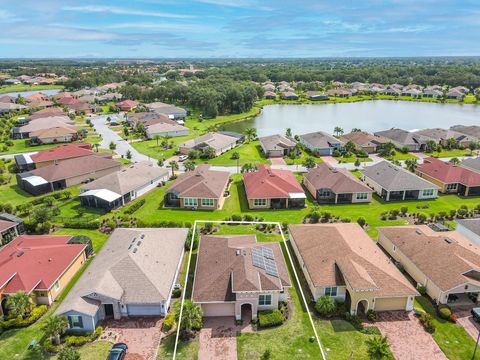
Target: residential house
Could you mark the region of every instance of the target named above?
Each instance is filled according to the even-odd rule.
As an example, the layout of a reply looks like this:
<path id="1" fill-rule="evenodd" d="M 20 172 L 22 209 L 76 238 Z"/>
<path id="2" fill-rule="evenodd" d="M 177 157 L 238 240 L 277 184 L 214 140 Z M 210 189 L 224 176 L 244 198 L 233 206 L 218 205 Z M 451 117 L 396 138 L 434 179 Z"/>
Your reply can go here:
<path id="1" fill-rule="evenodd" d="M 0 103 L 12 103 L 12 104 L 16 103 L 16 98 L 12 96 L 6 95 L 2 95 L 4 96 L 0 96 Z"/>
<path id="2" fill-rule="evenodd" d="M 329 95 L 326 93 L 321 93 L 314 91 L 308 91 L 305 93 L 308 99 L 313 101 L 322 100 L 327 100 L 329 99 Z"/>
<path id="3" fill-rule="evenodd" d="M 392 129 L 376 132 L 373 134 L 376 136 L 383 137 L 394 144 L 396 148 L 401 150 L 406 148 L 410 151 L 424 151 L 426 147 L 427 142 L 434 139 L 427 137 L 423 135 L 401 129 L 395 128 L 390 128 Z"/>
<path id="4" fill-rule="evenodd" d="M 153 103 L 147 104 L 145 105 L 148 110 L 151 111 L 167 115 L 168 116 L 172 119 L 177 120 L 183 120 L 185 119 L 187 115 L 187 111 L 185 109 L 177 107 L 173 105 L 160 102 L 155 102 Z"/>
<path id="5" fill-rule="evenodd" d="M 264 97 L 265 99 L 269 99 L 273 100 L 276 99 L 276 93 L 272 91 L 267 91 L 264 93 Z"/>
<path id="6" fill-rule="evenodd" d="M 328 91 L 327 94 L 330 97 L 344 97 L 344 98 L 352 96 L 353 94 L 352 90 L 346 89 L 332 89 Z"/>
<path id="7" fill-rule="evenodd" d="M 464 236 L 477 246 L 480 246 L 480 218 L 473 218 L 467 219 L 456 220 L 456 231 Z"/>
<path id="8" fill-rule="evenodd" d="M 466 135 L 472 136 L 475 138 L 480 139 L 480 126 L 476 125 L 467 126 L 461 125 L 456 125 L 449 128 L 452 130 L 462 133 Z"/>
<path id="9" fill-rule="evenodd" d="M 468 169 L 460 166 L 455 165 L 449 162 L 445 162 L 436 158 L 429 157 L 423 160 L 423 163 L 417 166 L 415 171 L 418 176 L 432 183 L 438 185 L 441 193 L 455 193 L 461 196 L 476 196 L 480 195 L 480 173 Z"/>
<path id="10" fill-rule="evenodd" d="M 34 154 L 21 154 L 15 155 L 15 159 L 17 170 L 20 172 L 31 170 L 59 163 L 64 160 L 86 156 L 94 155 L 94 153 L 91 149 L 91 143 L 75 143 L 73 144 L 66 144 L 40 151 Z"/>
<path id="11" fill-rule="evenodd" d="M 37 131 L 47 129 L 51 129 L 57 127 L 67 128 L 76 132 L 75 123 L 69 118 L 65 116 L 50 116 L 52 117 L 40 118 L 31 121 L 27 124 L 18 128 L 13 128 L 13 138 L 17 139 L 21 139 L 30 138 L 30 134 Z"/>
<path id="12" fill-rule="evenodd" d="M 300 142 L 313 152 L 315 152 L 322 156 L 328 155 L 332 155 L 335 150 L 341 151 L 343 148 L 344 142 L 323 131 L 316 132 L 300 135 Z"/>
<path id="13" fill-rule="evenodd" d="M 177 282 L 183 259 L 185 242 L 188 232 L 187 228 L 117 228 L 113 233 L 54 313 L 68 318 L 69 330 L 82 332 L 93 331 L 99 321 L 110 318 L 117 319 L 133 316 L 165 316 L 170 306 L 172 292 Z"/>
<path id="14" fill-rule="evenodd" d="M 134 127 L 140 122 L 147 126 L 153 125 L 159 123 L 166 123 L 174 125 L 178 124 L 174 120 L 170 119 L 167 115 L 154 112 L 137 112 L 139 113 L 127 114 L 127 121 L 130 126 Z"/>
<path id="15" fill-rule="evenodd" d="M 48 108 L 40 110 L 39 110 L 33 113 L 28 117 L 28 121 L 37 120 L 35 119 L 51 117 L 63 116 L 67 116 L 67 115 L 63 110 L 62 108 L 56 107 L 50 107 L 52 108 Z"/>
<path id="16" fill-rule="evenodd" d="M 122 99 L 123 97 L 123 95 L 119 93 L 107 93 L 96 97 L 96 101 L 99 103 L 104 103 L 112 101 L 117 101 Z"/>
<path id="17" fill-rule="evenodd" d="M 0 103 L 0 115 L 9 114 L 7 113 L 23 110 L 27 108 L 27 107 L 23 105 L 14 103 Z"/>
<path id="18" fill-rule="evenodd" d="M 446 97 L 449 99 L 454 99 L 462 101 L 465 97 L 466 94 L 458 89 L 457 88 L 453 88 L 448 91 L 447 90 Z"/>
<path id="19" fill-rule="evenodd" d="M 90 207 L 101 208 L 111 210 L 124 205 L 130 202 L 161 185 L 169 179 L 169 169 L 157 167 L 149 162 L 139 162 L 107 175 L 81 186 L 79 195 L 82 205 Z"/>
<path id="20" fill-rule="evenodd" d="M 77 139 L 77 130 L 70 127 L 60 126 L 55 126 L 55 127 L 36 130 L 29 133 L 29 136 L 32 142 L 39 144 L 43 144 L 62 143 L 74 141 Z"/>
<path id="21" fill-rule="evenodd" d="M 87 258 L 86 245 L 77 241 L 75 237 L 69 236 L 41 235 L 20 235 L 0 249 L 0 315 L 9 312 L 6 303 L 9 295 L 12 295 L 19 291 L 23 291 L 30 295 L 35 304 L 51 305 L 59 296 L 77 272 L 81 269 Z"/>
<path id="22" fill-rule="evenodd" d="M 403 88 L 405 89 L 401 92 L 401 96 L 419 97 L 423 96 L 422 95 L 422 90 L 414 88 Z"/>
<path id="23" fill-rule="evenodd" d="M 279 302 L 287 300 L 287 290 L 291 285 L 285 260 L 279 242 L 257 242 L 256 235 L 207 236 L 202 234 L 199 245 L 192 294 L 192 300 L 201 305 L 205 317 L 214 317 L 227 316 L 246 321 L 256 320 L 258 311 L 278 309 Z"/>
<path id="24" fill-rule="evenodd" d="M 472 306 L 477 303 L 478 294 L 480 290 L 479 272 L 480 264 L 480 249 L 459 233 L 455 231 L 436 232 L 426 225 L 416 225 L 414 226 L 404 226 L 382 227 L 376 228 L 379 232 L 378 243 L 418 284 L 426 288 L 427 294 L 438 304 L 447 304 L 451 306 L 463 306 L 468 305 Z"/>
<path id="25" fill-rule="evenodd" d="M 286 137 L 282 135 L 276 134 L 277 135 L 272 135 L 259 138 L 260 144 L 264 154 L 266 158 L 288 156 L 295 147 L 297 143 L 291 139 Z"/>
<path id="26" fill-rule="evenodd" d="M 438 197 L 438 186 L 398 166 L 386 161 L 382 161 L 373 165 L 366 167 L 362 173 L 361 178 L 363 182 L 371 188 L 385 201 L 413 200 L 432 199 Z"/>
<path id="27" fill-rule="evenodd" d="M 306 197 L 304 193 L 303 189 L 292 172 L 287 170 L 273 169 L 266 165 L 258 164 L 257 171 L 251 172 L 247 172 L 243 174 L 243 181 L 249 209 L 269 209 L 292 208 L 301 208 L 305 207 L 305 201 Z"/>
<path id="28" fill-rule="evenodd" d="M 382 146 L 389 142 L 388 140 L 382 137 L 378 136 L 362 131 L 355 131 L 341 136 L 341 140 L 347 143 L 349 140 L 355 144 L 357 150 L 362 150 L 368 153 L 375 153 L 379 151 Z"/>
<path id="29" fill-rule="evenodd" d="M 8 243 L 18 236 L 24 234 L 25 230 L 23 220 L 13 215 L 6 213 L 0 213 L 0 247 Z"/>
<path id="30" fill-rule="evenodd" d="M 131 111 L 138 107 L 139 103 L 137 101 L 131 100 L 123 100 L 125 101 L 117 102 L 115 106 L 119 108 L 121 111 L 125 111 L 126 112 Z"/>
<path id="31" fill-rule="evenodd" d="M 171 207 L 195 209 L 213 210 L 222 208 L 225 200 L 225 193 L 229 184 L 229 172 L 211 170 L 209 164 L 201 164 L 196 167 L 194 171 L 188 171 L 178 177 L 165 194 L 164 203 L 165 207 Z"/>
<path id="32" fill-rule="evenodd" d="M 158 135 L 162 137 L 173 137 L 186 136 L 190 133 L 188 128 L 178 124 L 174 124 L 168 123 L 162 121 L 146 127 L 146 132 L 147 138 L 151 139 Z"/>
<path id="33" fill-rule="evenodd" d="M 480 157 L 475 157 L 477 158 L 468 158 L 463 160 L 460 164 L 460 166 L 465 167 L 463 168 L 469 169 L 478 173 L 480 173 Z"/>
<path id="34" fill-rule="evenodd" d="M 443 95 L 443 91 L 444 90 L 440 89 L 427 88 L 423 90 L 422 97 L 427 98 L 441 98 Z"/>
<path id="35" fill-rule="evenodd" d="M 267 92 L 273 92 L 274 94 L 275 90 L 275 85 L 271 83 L 267 83 L 263 85 L 262 86 L 266 93 Z"/>
<path id="36" fill-rule="evenodd" d="M 415 289 L 383 252 L 359 225 L 354 223 L 338 223 L 336 224 L 312 224 L 292 225 L 288 226 L 290 241 L 314 300 L 324 296 L 332 297 L 339 302 L 345 303 L 347 311 L 353 314 L 365 314 L 368 310 L 381 311 L 389 311 L 400 310 L 409 311 L 413 310 L 415 296 L 419 295 Z"/>
<path id="37" fill-rule="evenodd" d="M 188 140 L 186 142 L 179 144 L 179 150 L 181 154 L 187 154 L 193 150 L 203 151 L 208 148 L 212 148 L 215 152 L 215 156 L 219 156 L 219 155 L 232 149 L 237 145 L 238 138 L 222 134 L 220 133 L 210 132 L 196 138 Z"/>
<path id="38" fill-rule="evenodd" d="M 27 172 L 17 174 L 17 184 L 23 190 L 35 195 L 39 195 L 53 191 L 64 189 L 94 179 L 101 177 L 121 169 L 122 164 L 103 155 L 98 154 L 79 158 L 68 159 L 56 164 L 43 167 Z"/>
<path id="39" fill-rule="evenodd" d="M 349 171 L 345 169 L 340 169 L 334 168 L 324 163 L 320 163 L 314 168 L 308 171 L 304 176 L 303 183 L 315 200 L 320 204 L 358 203 L 371 203 L 373 190 L 363 183 Z"/>
<path id="40" fill-rule="evenodd" d="M 281 97 L 284 100 L 298 100 L 299 96 L 292 91 L 284 91 L 286 92 L 282 92 Z"/>
<path id="41" fill-rule="evenodd" d="M 469 135 L 450 129 L 434 128 L 430 128 L 416 131 L 413 133 L 432 139 L 443 146 L 448 146 L 449 139 L 455 139 L 458 146 L 464 147 L 468 147 L 470 143 L 474 142 L 475 143 L 479 141 L 476 137 Z"/>

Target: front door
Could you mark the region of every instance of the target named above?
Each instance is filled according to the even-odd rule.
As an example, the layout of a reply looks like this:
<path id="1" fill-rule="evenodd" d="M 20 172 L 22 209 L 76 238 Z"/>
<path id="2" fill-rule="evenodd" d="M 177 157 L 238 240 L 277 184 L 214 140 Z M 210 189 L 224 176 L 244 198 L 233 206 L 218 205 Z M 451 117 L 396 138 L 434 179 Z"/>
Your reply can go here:
<path id="1" fill-rule="evenodd" d="M 104 304 L 105 318 L 110 318 L 114 316 L 113 305 L 114 304 Z"/>

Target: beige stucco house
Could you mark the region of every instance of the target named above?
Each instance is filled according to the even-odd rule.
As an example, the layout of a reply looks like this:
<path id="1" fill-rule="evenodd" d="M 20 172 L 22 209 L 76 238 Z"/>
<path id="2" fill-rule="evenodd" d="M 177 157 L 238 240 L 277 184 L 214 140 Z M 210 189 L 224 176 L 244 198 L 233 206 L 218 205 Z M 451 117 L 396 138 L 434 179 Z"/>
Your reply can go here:
<path id="1" fill-rule="evenodd" d="M 369 310 L 379 311 L 402 310 L 409 311 L 413 309 L 414 299 L 418 294 L 416 290 L 375 243 L 358 224 L 350 223 L 338 223 L 336 224 L 315 224 L 289 225 L 289 234 L 292 246 L 305 277 L 314 300 L 324 296 L 330 296 L 340 302 L 345 302 L 347 309 L 353 314 L 364 313 Z"/>

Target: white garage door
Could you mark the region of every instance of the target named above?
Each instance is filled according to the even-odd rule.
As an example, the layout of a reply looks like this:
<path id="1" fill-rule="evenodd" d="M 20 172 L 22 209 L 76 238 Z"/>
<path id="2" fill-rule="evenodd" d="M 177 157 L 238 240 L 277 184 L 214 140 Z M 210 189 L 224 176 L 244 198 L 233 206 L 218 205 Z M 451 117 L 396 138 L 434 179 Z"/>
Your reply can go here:
<path id="1" fill-rule="evenodd" d="M 147 316 L 162 315 L 161 309 L 160 305 L 127 305 L 127 307 L 128 315 L 133 316 Z"/>
<path id="2" fill-rule="evenodd" d="M 208 317 L 223 316 L 234 316 L 235 314 L 235 304 L 233 303 L 220 303 L 218 304 L 202 304 L 202 308 L 204 313 L 204 316 Z"/>

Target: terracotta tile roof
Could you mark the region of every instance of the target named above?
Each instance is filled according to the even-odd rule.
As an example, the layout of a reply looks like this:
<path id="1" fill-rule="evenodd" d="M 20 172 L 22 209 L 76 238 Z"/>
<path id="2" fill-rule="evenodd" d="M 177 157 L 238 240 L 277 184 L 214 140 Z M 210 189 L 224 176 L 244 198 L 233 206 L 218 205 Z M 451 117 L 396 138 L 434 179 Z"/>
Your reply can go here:
<path id="1" fill-rule="evenodd" d="M 315 287 L 334 286 L 343 285 L 347 283 L 355 290 L 373 291 L 376 296 L 398 296 L 417 295 L 416 291 L 409 282 L 383 252 L 358 224 L 351 223 L 323 224 L 289 225 L 290 238 L 296 245 L 310 277 Z"/>
<path id="2" fill-rule="evenodd" d="M 175 192 L 179 194 L 178 196 L 182 198 L 186 197 L 209 198 L 219 198 L 223 196 L 224 191 L 228 184 L 230 173 L 228 172 L 209 170 L 210 166 L 205 164 L 197 166 L 195 170 L 187 172 L 179 176 L 167 191 L 167 192 Z"/>
<path id="3" fill-rule="evenodd" d="M 72 237 L 70 236 L 57 236 L 45 235 L 35 236 L 23 235 L 18 237 L 0 249 L 0 288 L 6 293 L 14 293 L 20 290 L 30 292 L 35 289 L 49 289 L 67 268 L 85 249 L 87 245 L 81 244 L 67 244 Z"/>
<path id="4" fill-rule="evenodd" d="M 258 243 L 255 235 L 210 236 L 202 235 L 199 246 L 192 297 L 193 301 L 198 302 L 221 301 L 234 301 L 236 297 L 235 292 L 248 291 L 262 292 L 267 290 L 280 291 L 291 285 L 284 257 L 279 243 L 266 242 Z M 262 247 L 272 249 L 275 262 L 278 272 L 278 276 L 267 274 L 266 270 L 253 265 L 252 256 L 252 248 L 262 249 Z"/>
<path id="5" fill-rule="evenodd" d="M 469 282 L 474 284 L 480 286 L 479 276 L 480 268 L 480 248 L 469 241 L 458 232 L 452 231 L 437 233 L 425 225 L 416 225 L 418 226 L 386 227 L 379 227 L 378 231 L 394 244 L 398 249 L 418 267 L 421 272 L 443 291 L 447 291 L 453 288 Z M 472 276 L 468 276 L 467 272 L 473 272 Z"/>
<path id="6" fill-rule="evenodd" d="M 95 153 L 90 149 L 92 144 L 86 143 L 76 143 L 74 144 L 67 144 L 44 150 L 30 156 L 34 163 L 38 163 L 48 161 L 57 160 L 61 160 L 78 157 L 92 155 Z"/>
<path id="7" fill-rule="evenodd" d="M 418 172 L 429 176 L 445 184 L 454 183 L 462 184 L 469 187 L 476 186 L 480 186 L 480 173 L 470 170 L 460 166 L 431 157 L 424 159 L 423 164 L 418 165 L 416 169 Z"/>
<path id="8" fill-rule="evenodd" d="M 248 199 L 269 198 L 288 198 L 290 193 L 304 193 L 303 189 L 292 172 L 287 170 L 272 169 L 267 165 L 257 165 L 258 171 L 246 173 L 244 173 L 243 178 L 246 194 Z"/>
<path id="9" fill-rule="evenodd" d="M 346 193 L 369 192 L 373 192 L 373 190 L 368 187 L 346 169 L 338 169 L 331 167 L 325 163 L 317 164 L 317 167 L 310 170 L 304 177 L 317 189 L 325 188 L 326 189 L 330 189 L 335 193 Z"/>
<path id="10" fill-rule="evenodd" d="M 76 99 L 78 98 L 70 97 L 62 97 L 62 98 L 58 100 L 58 103 L 62 105 L 71 105 L 80 103 L 80 100 Z"/>
<path id="11" fill-rule="evenodd" d="M 113 171 L 121 169 L 121 163 L 100 155 L 91 155 L 87 157 L 67 159 L 55 165 L 51 165 L 36 169 L 24 174 L 29 174 L 41 177 L 47 181 L 50 182 L 88 174 L 93 174 L 99 171 L 110 169 Z"/>
<path id="12" fill-rule="evenodd" d="M 41 100 L 45 100 L 46 96 L 45 94 L 40 93 L 36 93 L 25 97 L 25 99 L 28 103 L 29 102 Z"/>
<path id="13" fill-rule="evenodd" d="M 138 106 L 138 102 L 133 100 L 123 100 L 125 101 L 118 102 L 116 105 L 117 107 L 124 108 L 132 108 Z"/>

